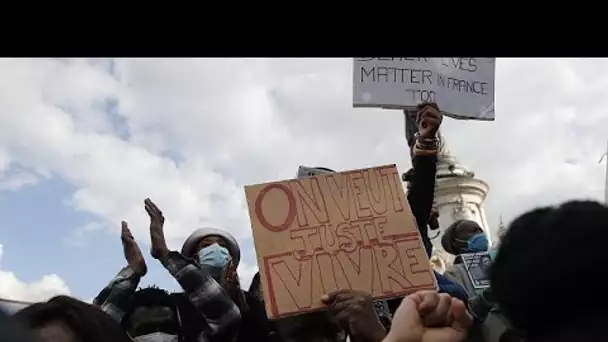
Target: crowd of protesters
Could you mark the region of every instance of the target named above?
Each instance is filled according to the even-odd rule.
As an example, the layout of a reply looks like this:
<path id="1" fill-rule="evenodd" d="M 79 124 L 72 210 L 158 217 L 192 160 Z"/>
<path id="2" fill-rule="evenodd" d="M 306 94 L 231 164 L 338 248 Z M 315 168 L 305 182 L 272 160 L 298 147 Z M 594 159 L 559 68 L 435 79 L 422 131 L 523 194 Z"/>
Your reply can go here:
<path id="1" fill-rule="evenodd" d="M 600 323 L 605 319 L 608 306 L 598 288 L 604 284 L 597 279 L 597 268 L 603 264 L 601 250 L 608 237 L 608 207 L 593 201 L 571 201 L 555 207 L 536 208 L 515 219 L 491 251 L 491 265 L 486 270 L 491 285 L 481 290 L 473 286 L 462 261 L 463 254 L 488 252 L 489 248 L 486 232 L 474 221 L 460 220 L 445 228 L 441 243 L 444 250 L 455 256 L 455 262 L 442 274 L 435 272 L 438 286 L 437 291 L 419 291 L 398 299 L 374 301 L 368 292 L 342 290 L 322 297 L 328 310 L 270 321 L 266 314 L 259 273 L 255 275 L 249 289 L 242 289 L 237 271 L 241 253 L 237 240 L 225 230 L 210 228 L 197 229 L 187 238 L 180 252 L 168 249 L 163 232 L 164 214 L 150 199 L 146 199 L 143 206 L 150 219 L 151 254 L 181 286 L 182 292 L 172 294 L 158 287 L 138 288 L 139 281 L 148 271 L 143 255 L 126 222 L 122 222 L 121 237 L 126 264 L 90 304 L 65 296 L 57 296 L 46 302 L 35 303 L 10 316 L 0 316 L 0 341 L 95 342 L 149 341 L 162 342 L 251 342 L 257 341 L 288 342 L 453 342 L 466 341 L 477 342 L 608 341 Z M 413 116 L 417 131 L 410 142 L 413 168 L 408 172 L 407 197 L 429 258 L 433 249 L 427 230 L 437 222 L 434 200 L 438 143 L 437 135 L 443 117 L 434 103 L 424 103 Z M 327 168 L 314 168 L 306 176 L 334 171 Z"/>

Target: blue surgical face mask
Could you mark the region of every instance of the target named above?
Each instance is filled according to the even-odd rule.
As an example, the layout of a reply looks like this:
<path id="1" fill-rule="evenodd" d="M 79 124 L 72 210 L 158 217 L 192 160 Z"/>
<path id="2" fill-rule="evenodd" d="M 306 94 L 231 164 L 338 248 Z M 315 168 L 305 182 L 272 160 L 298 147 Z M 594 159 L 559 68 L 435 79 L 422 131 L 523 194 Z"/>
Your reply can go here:
<path id="1" fill-rule="evenodd" d="M 466 251 L 470 253 L 474 253 L 483 252 L 488 250 L 488 241 L 486 236 L 485 233 L 479 233 L 474 235 L 467 240 L 467 246 Z"/>
<path id="2" fill-rule="evenodd" d="M 205 247 L 198 252 L 199 261 L 200 265 L 208 269 L 213 278 L 217 280 L 220 279 L 223 269 L 227 265 L 231 258 L 229 251 L 225 248 L 215 243 L 206 247 Z"/>

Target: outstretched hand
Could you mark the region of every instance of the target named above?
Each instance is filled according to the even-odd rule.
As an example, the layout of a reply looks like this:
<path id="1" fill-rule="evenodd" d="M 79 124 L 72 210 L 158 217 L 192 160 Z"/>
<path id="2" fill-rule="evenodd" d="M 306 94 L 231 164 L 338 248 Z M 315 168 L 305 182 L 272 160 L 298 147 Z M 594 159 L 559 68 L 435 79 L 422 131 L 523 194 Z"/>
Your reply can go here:
<path id="1" fill-rule="evenodd" d="M 147 272 L 147 267 L 143 256 L 141 251 L 134 238 L 128 226 L 127 222 L 123 221 L 121 223 L 122 225 L 121 238 L 125 259 L 127 260 L 128 264 L 135 273 L 140 276 L 144 276 Z"/>
<path id="2" fill-rule="evenodd" d="M 467 336 L 469 327 L 473 324 L 473 320 L 463 302 L 446 294 L 440 294 L 434 291 L 419 291 L 404 298 L 393 318 L 391 330 L 383 342 L 462 342 Z"/>
<path id="3" fill-rule="evenodd" d="M 148 214 L 150 218 L 150 226 L 151 248 L 151 255 L 156 259 L 162 258 L 168 254 L 169 250 L 165 240 L 163 228 L 165 220 L 161 210 L 148 198 L 144 199 L 145 209 Z"/>
<path id="4" fill-rule="evenodd" d="M 436 138 L 436 135 L 442 122 L 443 116 L 436 103 L 432 103 L 424 103 L 418 106 L 417 123 L 418 121 L 418 131 L 419 135 L 423 138 L 430 139 Z"/>

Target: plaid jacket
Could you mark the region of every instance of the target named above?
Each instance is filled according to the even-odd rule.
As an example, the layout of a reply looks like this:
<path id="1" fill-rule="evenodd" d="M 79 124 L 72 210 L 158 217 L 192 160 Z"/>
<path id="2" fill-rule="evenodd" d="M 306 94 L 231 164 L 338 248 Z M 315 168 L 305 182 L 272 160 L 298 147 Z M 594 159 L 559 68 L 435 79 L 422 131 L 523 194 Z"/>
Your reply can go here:
<path id="1" fill-rule="evenodd" d="M 233 335 L 230 339 L 234 339 L 238 332 L 241 320 L 241 314 L 239 309 L 222 287 L 205 271 L 179 253 L 172 251 L 160 262 L 178 282 L 192 303 L 205 318 L 207 327 L 203 331 L 199 337 L 199 342 L 212 341 L 215 336 L 221 334 L 224 340 L 226 333 Z M 128 265 L 121 270 L 118 274 L 100 293 L 94 300 L 94 304 L 101 308 L 105 312 L 120 322 L 125 314 L 130 298 L 136 290 L 140 279 Z"/>

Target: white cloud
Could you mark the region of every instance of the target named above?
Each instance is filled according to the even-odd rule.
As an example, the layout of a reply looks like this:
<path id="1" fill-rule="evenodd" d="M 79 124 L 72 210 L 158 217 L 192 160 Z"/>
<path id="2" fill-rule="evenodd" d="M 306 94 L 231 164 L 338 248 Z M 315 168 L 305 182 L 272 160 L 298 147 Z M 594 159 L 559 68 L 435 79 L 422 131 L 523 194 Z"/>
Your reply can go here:
<path id="1" fill-rule="evenodd" d="M 74 209 L 94 214 L 99 220 L 84 227 L 102 226 L 118 233 L 121 219 L 128 220 L 138 240 L 146 241 L 147 220 L 142 201 L 149 196 L 160 204 L 167 217 L 166 231 L 174 248 L 195 228 L 206 223 L 226 228 L 242 239 L 250 236 L 242 185 L 295 176 L 298 164 L 322 165 L 341 170 L 396 162 L 403 172 L 409 165 L 401 114 L 397 111 L 351 108 L 352 86 L 351 60 L 344 59 L 243 60 L 239 59 L 183 60 L 142 59 L 117 61 L 0 59 L 0 172 L 15 163 L 34 177 L 60 177 L 78 188 L 68 202 Z M 608 118 L 607 78 L 608 64 L 605 60 L 504 59 L 497 62 L 496 122 L 465 122 L 446 119 L 443 129 L 452 151 L 492 187 L 486 207 L 491 226 L 497 226 L 500 213 L 507 220 L 533 206 L 552 203 L 573 197 L 603 197 L 603 167 L 596 164 L 606 145 Z M 116 114 L 105 114 L 109 103 L 117 103 Z M 72 235 L 81 239 L 88 235 L 85 227 Z M 242 265 L 254 265 L 256 260 L 248 260 Z M 112 63 L 114 74 L 107 72 Z"/>
<path id="2" fill-rule="evenodd" d="M 15 191 L 20 189 L 24 186 L 36 184 L 38 180 L 35 176 L 30 173 L 26 172 L 20 172 L 7 176 L 7 177 L 0 175 L 0 190 L 6 190 Z"/>
<path id="3" fill-rule="evenodd" d="M 28 283 L 19 280 L 13 272 L 1 271 L 0 269 L 0 296 L 1 298 L 25 301 L 30 302 L 44 301 L 49 299 L 54 296 L 61 294 L 70 294 L 70 290 L 64 281 L 56 274 L 45 275 L 39 280 Z"/>
<path id="4" fill-rule="evenodd" d="M 99 231 L 105 229 L 106 227 L 98 222 L 90 222 L 78 227 L 72 231 L 69 235 L 64 238 L 64 242 L 68 245 L 76 247 L 86 247 L 89 237 L 92 232 Z"/>
<path id="5" fill-rule="evenodd" d="M 45 275 L 38 280 L 29 283 L 21 280 L 12 272 L 7 271 L 0 269 L 0 298 L 30 302 L 43 301 L 47 300 L 54 296 L 61 294 L 70 294 L 70 290 L 64 281 L 58 275 L 54 274 Z M 0 245 L 0 263 L 3 255 L 3 245 Z"/>

